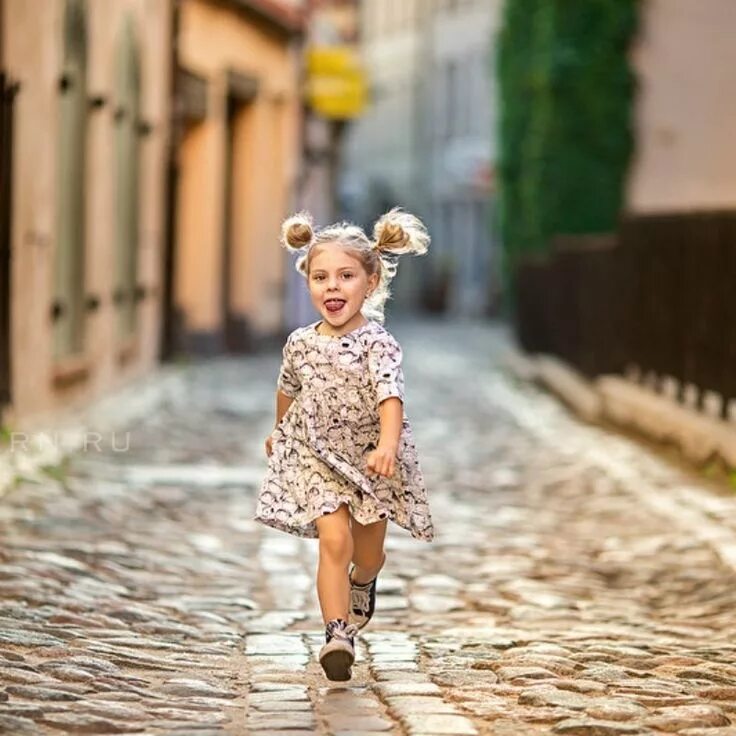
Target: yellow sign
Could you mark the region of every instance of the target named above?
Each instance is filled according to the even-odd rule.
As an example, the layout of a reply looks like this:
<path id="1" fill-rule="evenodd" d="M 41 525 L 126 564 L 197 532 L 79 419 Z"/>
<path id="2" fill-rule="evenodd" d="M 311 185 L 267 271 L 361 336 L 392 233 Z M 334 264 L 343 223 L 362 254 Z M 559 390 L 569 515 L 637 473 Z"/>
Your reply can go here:
<path id="1" fill-rule="evenodd" d="M 366 76 L 356 52 L 351 46 L 324 46 L 311 48 L 307 53 L 307 72 L 306 95 L 309 104 L 317 113 L 325 117 L 336 119 L 346 119 L 358 117 L 366 106 L 367 98 Z"/>

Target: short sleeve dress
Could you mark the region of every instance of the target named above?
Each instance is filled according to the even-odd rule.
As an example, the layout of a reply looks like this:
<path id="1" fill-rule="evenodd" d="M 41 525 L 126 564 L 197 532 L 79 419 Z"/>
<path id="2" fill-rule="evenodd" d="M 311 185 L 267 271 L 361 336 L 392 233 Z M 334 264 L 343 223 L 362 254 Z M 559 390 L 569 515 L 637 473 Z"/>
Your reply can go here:
<path id="1" fill-rule="evenodd" d="M 379 403 L 395 395 L 404 403 L 404 383 L 401 346 L 378 321 L 369 320 L 363 325 L 340 337 L 323 335 L 316 331 L 319 321 L 290 333 L 283 350 L 283 360 L 277 382 L 278 389 L 294 399 L 272 434 L 272 451 L 258 497 L 254 519 L 272 527 L 302 537 L 318 537 L 316 518 L 334 511 L 343 503 L 347 504 L 353 517 L 362 525 L 388 518 L 420 540 L 431 541 L 434 536 L 426 489 L 409 419 L 404 413 L 394 474 L 388 478 L 366 469 L 366 457 L 377 445 L 380 433 Z"/>

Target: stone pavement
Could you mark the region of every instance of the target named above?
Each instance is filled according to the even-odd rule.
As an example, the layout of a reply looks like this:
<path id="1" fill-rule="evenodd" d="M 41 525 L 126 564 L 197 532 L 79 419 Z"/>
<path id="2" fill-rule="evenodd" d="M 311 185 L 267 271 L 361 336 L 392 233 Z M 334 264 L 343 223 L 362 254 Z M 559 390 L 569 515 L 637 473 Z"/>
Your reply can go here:
<path id="1" fill-rule="evenodd" d="M 504 375 L 498 368 L 504 333 L 489 326 L 422 323 L 390 326 L 406 350 L 407 405 L 431 495 L 438 538 L 433 544 L 419 543 L 394 526 L 388 535 L 389 563 L 379 582 L 378 613 L 360 638 L 353 681 L 340 686 L 326 682 L 314 658 L 323 638 L 313 583 L 317 545 L 253 523 L 254 493 L 266 467 L 263 441 L 272 427 L 278 354 L 186 367 L 181 391 L 136 425 L 119 435 L 49 471 L 46 483 L 23 483 L 3 497 L 0 510 L 0 734 L 259 734 L 263 736 L 318 734 L 500 735 L 561 734 L 600 736 L 675 733 L 687 736 L 736 734 L 736 576 L 724 550 L 733 549 L 736 501 L 712 492 L 627 440 L 577 422 L 549 397 Z"/>

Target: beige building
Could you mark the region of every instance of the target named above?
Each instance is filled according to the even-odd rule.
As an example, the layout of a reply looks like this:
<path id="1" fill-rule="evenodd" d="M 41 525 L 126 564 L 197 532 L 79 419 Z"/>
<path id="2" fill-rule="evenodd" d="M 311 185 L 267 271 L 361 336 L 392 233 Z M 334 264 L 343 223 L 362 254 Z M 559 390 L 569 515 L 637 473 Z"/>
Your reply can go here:
<path id="1" fill-rule="evenodd" d="M 161 358 L 181 350 L 208 353 L 244 348 L 283 331 L 286 257 L 278 243 L 280 223 L 291 205 L 298 158 L 301 100 L 298 82 L 302 2 L 267 0 L 0 0 L 0 411 L 2 424 L 10 428 L 37 425 L 56 411 L 82 405 L 151 370 Z"/>
<path id="2" fill-rule="evenodd" d="M 703 210 L 733 210 L 736 205 L 736 148 L 733 144 L 733 133 L 736 128 L 736 45 L 734 41 L 734 5 L 732 0 L 710 0 L 702 4 L 689 0 L 647 0 L 641 7 L 640 32 L 631 56 L 639 87 L 635 108 L 636 150 L 627 193 L 627 208 L 633 214 Z"/>
<path id="3" fill-rule="evenodd" d="M 14 97 L 4 93 L 0 145 L 0 406 L 3 424 L 15 428 L 56 410 L 81 404 L 149 370 L 158 361 L 161 267 L 165 230 L 166 153 L 169 134 L 171 7 L 165 0 L 5 0 L 0 5 L 2 37 L 0 48 L 3 91 L 15 90 Z"/>
<path id="4" fill-rule="evenodd" d="M 246 350 L 282 330 L 284 321 L 285 251 L 279 246 L 280 224 L 291 204 L 297 171 L 301 92 L 298 86 L 299 42 L 302 15 L 297 5 L 269 0 L 181 0 L 178 18 L 177 137 L 174 214 L 175 236 L 172 246 L 169 324 L 170 350 L 209 354 L 227 350 Z"/>

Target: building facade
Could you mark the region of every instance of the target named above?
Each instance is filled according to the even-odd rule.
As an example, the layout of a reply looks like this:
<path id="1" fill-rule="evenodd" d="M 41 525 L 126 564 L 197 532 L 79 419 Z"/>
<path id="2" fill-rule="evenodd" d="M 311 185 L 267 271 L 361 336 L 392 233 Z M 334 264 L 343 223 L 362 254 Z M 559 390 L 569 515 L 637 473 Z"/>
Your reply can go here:
<path id="1" fill-rule="evenodd" d="M 447 312 L 458 317 L 480 317 L 491 313 L 497 308 L 500 294 L 498 244 L 494 204 L 495 197 L 496 127 L 495 38 L 499 30 L 502 0 L 442 0 L 436 3 L 428 25 L 424 69 L 426 69 L 421 121 L 423 140 L 421 159 L 424 163 L 422 177 L 425 183 L 424 195 L 433 237 L 431 280 L 440 284 L 447 283 L 445 302 Z"/>
<path id="2" fill-rule="evenodd" d="M 169 107 L 171 10 L 169 2 L 138 0 L 3 0 L 0 63 L 3 87 L 0 207 L 0 399 L 3 424 L 13 427 L 63 408 L 79 405 L 149 370 L 157 362 L 160 321 L 161 256 L 165 237 L 166 154 L 169 132 Z"/>
<path id="3" fill-rule="evenodd" d="M 224 351 L 244 351 L 281 333 L 285 319 L 285 263 L 279 243 L 280 223 L 293 202 L 296 182 L 301 103 L 298 75 L 302 14 L 299 5 L 265 0 L 180 0 L 177 21 L 176 136 L 172 182 L 173 200 L 171 253 L 167 260 L 170 283 L 165 328 L 169 338 L 169 352 L 218 353 Z"/>
<path id="4" fill-rule="evenodd" d="M 480 316 L 492 311 L 498 289 L 493 231 L 493 171 L 495 158 L 493 52 L 502 0 L 490 3 L 480 0 L 426 0 L 395 3 L 385 0 L 363 3 L 362 16 L 362 50 L 372 83 L 371 108 L 351 134 L 344 189 L 356 218 L 367 224 L 392 206 L 399 205 L 424 217 L 433 239 L 429 254 L 421 259 L 402 261 L 394 284 L 392 301 L 399 311 L 426 308 L 462 316 Z"/>
<path id="5" fill-rule="evenodd" d="M 431 15 L 432 3 L 425 0 L 406 0 L 400 3 L 389 0 L 373 0 L 360 4 L 360 47 L 369 82 L 369 105 L 365 113 L 352 127 L 348 134 L 341 186 L 341 196 L 345 215 L 364 227 L 369 234 L 376 218 L 392 207 L 399 205 L 412 212 L 423 214 L 424 204 L 421 188 L 421 134 L 419 118 L 424 46 L 428 20 Z M 401 312 L 417 303 L 423 265 L 420 259 L 408 258 L 401 263 L 391 287 L 393 294 L 386 307 L 389 314 L 395 306 Z"/>
<path id="6" fill-rule="evenodd" d="M 733 4 L 727 0 L 715 0 L 702 4 L 693 4 L 685 0 L 647 0 L 641 7 L 641 31 L 632 50 L 631 62 L 640 84 L 635 109 L 636 150 L 626 193 L 627 210 L 632 214 L 643 214 L 705 210 L 733 210 L 736 206 L 736 153 L 731 138 L 736 118 L 736 97 L 722 92 L 733 88 L 736 78 L 736 45 L 732 44 Z M 683 104 L 683 92 L 687 93 L 687 104 Z"/>

